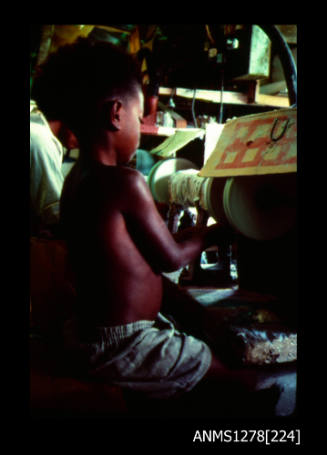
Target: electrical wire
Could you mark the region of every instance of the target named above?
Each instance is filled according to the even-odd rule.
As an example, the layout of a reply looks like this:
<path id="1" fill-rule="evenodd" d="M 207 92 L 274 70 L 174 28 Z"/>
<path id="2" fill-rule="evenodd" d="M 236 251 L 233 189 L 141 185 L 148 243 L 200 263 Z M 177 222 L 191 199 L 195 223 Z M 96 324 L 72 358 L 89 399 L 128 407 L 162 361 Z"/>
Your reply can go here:
<path id="1" fill-rule="evenodd" d="M 221 76 L 221 84 L 220 95 L 221 93 L 219 112 L 219 123 L 222 124 L 223 122 L 223 107 L 224 109 L 223 103 L 224 85 L 224 79 L 225 73 L 224 75 L 225 61 L 225 55 L 223 52 L 222 57 Z"/>
<path id="2" fill-rule="evenodd" d="M 197 119 L 196 121 L 195 111 L 194 107 L 195 103 L 196 89 L 194 89 L 192 103 L 192 112 L 194 127 L 197 128 L 198 128 Z"/>
<path id="3" fill-rule="evenodd" d="M 220 89 L 221 96 L 220 100 L 219 115 L 219 123 L 222 124 L 223 122 L 223 102 L 224 84 L 224 69 L 222 66 L 221 75 L 221 91 Z"/>

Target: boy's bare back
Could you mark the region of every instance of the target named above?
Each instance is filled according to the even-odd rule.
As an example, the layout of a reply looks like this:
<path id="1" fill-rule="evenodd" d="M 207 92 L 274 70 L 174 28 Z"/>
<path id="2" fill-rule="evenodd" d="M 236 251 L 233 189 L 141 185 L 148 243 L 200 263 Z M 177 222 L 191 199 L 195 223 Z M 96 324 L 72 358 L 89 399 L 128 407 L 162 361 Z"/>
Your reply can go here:
<path id="1" fill-rule="evenodd" d="M 71 248 L 79 295 L 78 303 L 87 320 L 104 325 L 119 325 L 140 320 L 154 320 L 159 310 L 162 297 L 161 275 L 151 267 L 146 257 L 147 240 L 142 231 L 142 223 L 146 224 L 147 216 L 144 216 L 144 207 L 138 207 L 141 198 L 140 191 L 142 177 L 135 171 L 126 167 L 106 166 L 96 163 L 87 173 L 86 177 L 74 187 L 76 191 L 72 200 L 65 192 L 65 188 L 69 189 L 70 181 L 75 177 L 72 173 L 63 191 L 62 201 L 63 219 L 69 232 L 68 241 Z M 159 225 L 161 221 L 157 215 Z M 78 173 L 77 167 L 74 174 Z"/>
<path id="2" fill-rule="evenodd" d="M 168 230 L 155 205 L 145 180 L 139 172 L 124 166 L 108 166 L 94 162 L 84 173 L 84 177 L 79 177 L 81 168 L 78 164 L 67 179 L 62 196 L 62 218 L 66 227 L 67 239 L 72 256 L 79 294 L 79 311 L 85 314 L 86 321 L 99 322 L 103 325 L 118 325 L 141 320 L 154 320 L 160 309 L 162 297 L 162 285 L 161 272 L 174 270 L 187 264 L 204 248 L 210 229 L 214 232 L 215 227 L 204 229 L 202 234 L 193 230 L 177 242 Z"/>

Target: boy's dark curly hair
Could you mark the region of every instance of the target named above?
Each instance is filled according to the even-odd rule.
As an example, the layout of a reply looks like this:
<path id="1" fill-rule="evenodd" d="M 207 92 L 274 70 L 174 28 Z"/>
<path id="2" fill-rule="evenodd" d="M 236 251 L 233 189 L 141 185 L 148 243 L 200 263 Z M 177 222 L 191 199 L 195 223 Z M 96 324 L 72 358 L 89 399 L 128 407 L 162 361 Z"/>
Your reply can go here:
<path id="1" fill-rule="evenodd" d="M 138 62 L 131 56 L 116 46 L 104 41 L 94 41 L 87 38 L 80 38 L 72 44 L 61 47 L 56 53 L 50 54 L 46 62 L 38 68 L 32 88 L 31 97 L 36 101 L 39 108 L 49 120 L 63 120 L 73 131 L 80 128 L 94 115 L 97 104 L 106 98 L 112 98 L 118 95 L 125 98 L 135 93 L 136 88 L 141 86 L 141 74 Z"/>

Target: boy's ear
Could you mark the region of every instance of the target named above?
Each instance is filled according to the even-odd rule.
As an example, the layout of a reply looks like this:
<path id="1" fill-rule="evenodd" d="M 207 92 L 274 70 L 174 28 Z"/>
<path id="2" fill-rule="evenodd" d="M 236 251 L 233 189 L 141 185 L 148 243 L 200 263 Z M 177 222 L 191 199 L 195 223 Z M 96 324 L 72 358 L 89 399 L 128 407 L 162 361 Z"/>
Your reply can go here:
<path id="1" fill-rule="evenodd" d="M 119 131 L 121 128 L 121 111 L 122 103 L 118 100 L 107 101 L 107 102 L 103 104 L 101 111 L 101 120 L 102 127 L 111 131 Z"/>

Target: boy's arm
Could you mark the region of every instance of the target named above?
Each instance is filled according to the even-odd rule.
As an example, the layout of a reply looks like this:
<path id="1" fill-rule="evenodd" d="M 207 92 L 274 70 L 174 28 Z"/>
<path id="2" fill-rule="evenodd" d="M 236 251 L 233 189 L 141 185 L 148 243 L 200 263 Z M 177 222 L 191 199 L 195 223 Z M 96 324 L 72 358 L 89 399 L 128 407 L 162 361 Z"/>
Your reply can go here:
<path id="1" fill-rule="evenodd" d="M 124 187 L 126 191 L 122 211 L 125 217 L 130 234 L 139 249 L 156 272 L 167 272 L 176 270 L 187 265 L 205 249 L 211 245 L 219 242 L 220 232 L 222 228 L 215 225 L 209 227 L 199 228 L 198 227 L 189 229 L 173 237 L 169 231 L 164 221 L 157 210 L 152 196 L 147 184 L 142 175 L 134 171 L 127 174 Z M 226 236 L 225 230 L 221 235 Z"/>

